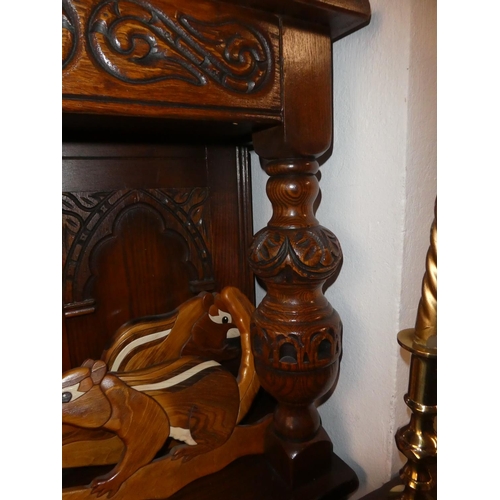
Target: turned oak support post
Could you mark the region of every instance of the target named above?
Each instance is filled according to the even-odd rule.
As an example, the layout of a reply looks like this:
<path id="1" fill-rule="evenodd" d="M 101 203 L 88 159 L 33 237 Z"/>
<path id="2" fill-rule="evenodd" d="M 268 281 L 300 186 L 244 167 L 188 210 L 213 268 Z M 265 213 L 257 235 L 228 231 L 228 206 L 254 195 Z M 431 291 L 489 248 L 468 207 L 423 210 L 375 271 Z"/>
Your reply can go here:
<path id="1" fill-rule="evenodd" d="M 260 157 L 262 166 L 270 177 L 267 184 L 267 194 L 272 204 L 273 214 L 267 226 L 256 234 L 250 253 L 250 263 L 256 275 L 266 283 L 267 294 L 255 312 L 253 320 L 252 344 L 257 374 L 262 385 L 278 401 L 273 423 L 267 436 L 266 449 L 274 465 L 291 484 L 295 485 L 320 473 L 322 466 L 328 466 L 332 455 L 332 444 L 321 424 L 315 401 L 331 389 L 338 375 L 341 346 L 342 326 L 339 316 L 323 295 L 322 288 L 326 280 L 337 275 L 343 262 L 340 245 L 334 234 L 320 225 L 314 214 L 314 203 L 319 193 L 317 174 L 319 166 L 316 159 L 332 145 L 332 45 L 328 34 L 303 29 L 298 23 L 287 21 L 283 27 L 283 89 L 284 123 L 280 126 L 255 133 L 253 137 L 255 150 Z"/>

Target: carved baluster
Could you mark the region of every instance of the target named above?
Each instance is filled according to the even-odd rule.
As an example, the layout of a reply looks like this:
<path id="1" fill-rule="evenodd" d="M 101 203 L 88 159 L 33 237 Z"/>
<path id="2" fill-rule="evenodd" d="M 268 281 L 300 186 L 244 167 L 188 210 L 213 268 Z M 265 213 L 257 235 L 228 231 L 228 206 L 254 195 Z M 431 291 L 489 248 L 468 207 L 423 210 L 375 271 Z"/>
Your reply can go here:
<path id="1" fill-rule="evenodd" d="M 332 454 L 332 444 L 321 424 L 315 401 L 331 389 L 338 375 L 342 328 L 339 316 L 323 295 L 322 288 L 326 280 L 337 275 L 343 262 L 339 241 L 329 230 L 319 225 L 312 208 L 319 192 L 317 173 L 319 166 L 316 158 L 330 147 L 332 136 L 331 42 L 328 35 L 309 32 L 298 25 L 285 22 L 283 27 L 284 115 L 284 125 L 253 134 L 254 144 L 264 169 L 270 176 L 267 186 L 267 193 L 273 208 L 273 214 L 266 228 L 256 234 L 251 250 L 250 263 L 256 275 L 266 283 L 267 294 L 255 312 L 252 338 L 256 369 L 261 385 L 279 401 L 274 416 L 274 424 L 267 437 L 266 449 L 274 465 L 291 484 L 295 485 L 320 472 L 321 466 L 327 467 Z"/>
<path id="2" fill-rule="evenodd" d="M 257 234 L 252 249 L 251 262 L 254 272 L 267 283 L 267 292 L 254 317 L 253 348 L 257 373 L 263 387 L 279 401 L 274 417 L 274 436 L 279 439 L 308 442 L 320 437 L 321 447 L 326 446 L 326 459 L 331 448 L 323 430 L 320 434 L 320 418 L 314 402 L 331 388 L 338 374 L 342 327 L 339 316 L 323 295 L 322 287 L 326 279 L 340 269 L 342 258 L 339 242 L 331 232 L 319 225 L 311 209 L 318 192 L 318 181 L 314 174 L 319 167 L 316 161 L 294 160 L 288 162 L 276 161 L 267 163 L 265 169 L 271 176 L 267 191 L 273 205 L 273 216 L 267 227 Z M 271 441 L 269 447 L 280 453 Z"/>

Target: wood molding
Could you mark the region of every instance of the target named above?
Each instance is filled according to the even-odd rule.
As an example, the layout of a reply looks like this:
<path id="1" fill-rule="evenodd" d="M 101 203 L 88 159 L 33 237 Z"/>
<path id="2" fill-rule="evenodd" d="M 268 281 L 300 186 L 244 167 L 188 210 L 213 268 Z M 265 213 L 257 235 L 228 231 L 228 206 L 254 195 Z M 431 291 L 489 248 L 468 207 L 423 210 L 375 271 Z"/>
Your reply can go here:
<path id="1" fill-rule="evenodd" d="M 184 116 L 201 107 L 205 117 L 235 110 L 234 117 L 246 110 L 255 113 L 280 115 L 280 106 L 279 23 L 274 16 L 247 10 L 239 6 L 226 6 L 222 14 L 218 3 L 212 0 L 202 2 L 167 0 L 102 0 L 97 3 L 81 0 L 65 0 L 63 4 L 63 111 L 84 113 L 106 108 L 108 113 L 141 116 Z"/>

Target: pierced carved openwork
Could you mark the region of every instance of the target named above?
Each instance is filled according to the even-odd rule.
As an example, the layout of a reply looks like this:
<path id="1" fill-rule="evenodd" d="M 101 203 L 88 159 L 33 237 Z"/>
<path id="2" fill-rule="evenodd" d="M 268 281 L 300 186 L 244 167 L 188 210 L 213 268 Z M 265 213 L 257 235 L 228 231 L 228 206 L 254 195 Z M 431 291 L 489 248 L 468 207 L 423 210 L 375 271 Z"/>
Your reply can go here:
<path id="1" fill-rule="evenodd" d="M 271 332 L 270 328 L 260 328 L 253 325 L 252 334 L 253 349 L 256 358 L 269 363 L 279 369 L 305 370 L 309 367 L 322 367 L 334 363 L 339 359 L 341 351 L 342 324 L 338 315 L 334 315 L 331 326 L 320 328 L 313 326 L 306 331 L 302 331 L 301 335 L 295 334 L 286 334 Z"/>

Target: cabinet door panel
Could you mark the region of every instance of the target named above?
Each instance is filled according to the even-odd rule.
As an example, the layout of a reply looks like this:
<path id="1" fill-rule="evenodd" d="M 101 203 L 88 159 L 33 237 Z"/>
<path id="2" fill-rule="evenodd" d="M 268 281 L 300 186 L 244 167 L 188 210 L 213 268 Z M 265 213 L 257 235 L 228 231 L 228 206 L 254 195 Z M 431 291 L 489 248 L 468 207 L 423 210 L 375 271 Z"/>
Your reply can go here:
<path id="1" fill-rule="evenodd" d="M 64 144 L 63 151 L 63 289 L 64 339 L 63 365 L 65 369 L 78 365 L 89 357 L 98 358 L 116 329 L 133 318 L 169 312 L 186 300 L 204 290 L 216 291 L 227 285 L 239 286 L 253 301 L 253 277 L 246 267 L 245 257 L 251 236 L 251 208 L 250 204 L 247 151 L 239 148 L 146 146 L 87 144 Z"/>

